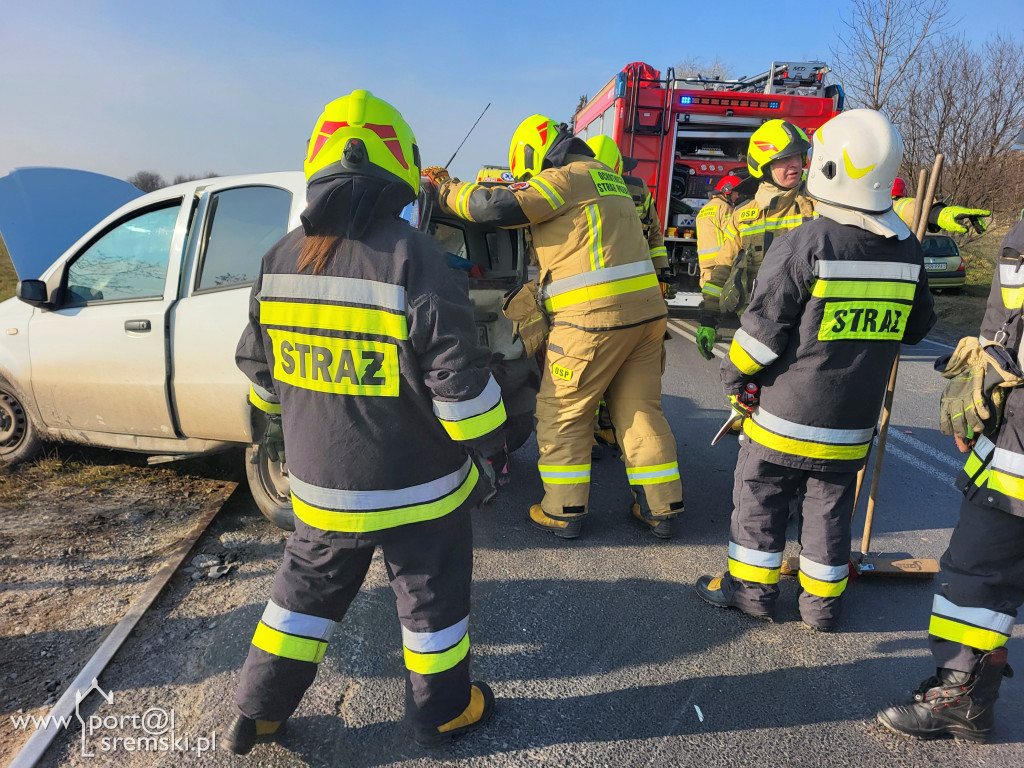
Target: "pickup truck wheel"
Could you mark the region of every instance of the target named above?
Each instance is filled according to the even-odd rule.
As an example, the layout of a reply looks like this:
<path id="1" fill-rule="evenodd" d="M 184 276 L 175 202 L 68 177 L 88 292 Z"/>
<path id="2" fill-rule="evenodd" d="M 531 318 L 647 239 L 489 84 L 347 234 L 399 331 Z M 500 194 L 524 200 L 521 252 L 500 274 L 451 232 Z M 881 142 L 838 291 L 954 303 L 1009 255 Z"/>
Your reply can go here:
<path id="1" fill-rule="evenodd" d="M 505 428 L 506 442 L 506 446 L 509 453 L 514 452 L 524 445 L 534 430 L 534 418 L 532 413 L 523 413 L 508 418 Z"/>
<path id="2" fill-rule="evenodd" d="M 22 403 L 21 397 L 16 390 L 4 380 L 0 378 L 0 464 L 12 465 L 28 461 L 36 457 L 41 449 L 41 439 Z"/>
<path id="3" fill-rule="evenodd" d="M 281 462 L 270 462 L 262 445 L 246 449 L 246 475 L 253 499 L 264 516 L 282 530 L 293 531 L 295 527 L 292 505 L 289 492 L 289 478 L 282 470 Z"/>

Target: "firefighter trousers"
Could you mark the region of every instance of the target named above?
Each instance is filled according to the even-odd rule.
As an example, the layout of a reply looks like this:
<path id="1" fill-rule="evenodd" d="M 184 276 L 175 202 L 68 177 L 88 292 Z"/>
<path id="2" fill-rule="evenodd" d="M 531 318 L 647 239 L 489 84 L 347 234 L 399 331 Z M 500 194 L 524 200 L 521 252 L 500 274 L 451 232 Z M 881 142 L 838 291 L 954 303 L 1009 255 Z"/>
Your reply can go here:
<path id="1" fill-rule="evenodd" d="M 287 541 L 283 560 L 276 574 L 271 597 L 254 635 L 235 696 L 236 711 L 252 719 L 280 721 L 290 716 L 313 681 L 332 634 L 361 587 L 377 544 L 381 547 L 390 582 L 396 598 L 406 667 L 406 707 L 413 720 L 434 728 L 458 716 L 470 703 L 468 627 L 472 568 L 471 506 L 468 502 L 455 511 L 437 519 L 364 534 L 325 532 L 297 521 L 296 530 Z"/>
<path id="2" fill-rule="evenodd" d="M 587 331 L 557 323 L 550 333 L 540 391 L 536 400 L 537 436 L 540 455 L 538 466 L 544 487 L 543 510 L 550 518 L 573 519 L 586 513 L 589 499 L 594 414 L 603 395 L 606 402 L 625 464 L 628 482 L 647 514 L 664 519 L 682 512 L 682 490 L 674 438 L 661 407 L 661 378 L 664 368 L 664 337 L 668 320 L 662 318 L 636 326 L 605 331 Z"/>
<path id="3" fill-rule="evenodd" d="M 783 560 L 791 501 L 801 488 L 805 493 L 800 534 L 801 541 L 799 610 L 804 621 L 815 627 L 831 628 L 839 616 L 841 596 L 847 584 L 851 534 L 851 524 L 857 472 L 829 472 L 794 469 L 760 459 L 752 451 L 748 442 L 742 442 L 735 473 L 728 570 L 722 581 L 723 593 L 733 605 L 750 614 L 772 617 L 779 592 L 778 583 Z"/>
<path id="4" fill-rule="evenodd" d="M 937 667 L 974 673 L 977 655 L 1003 647 L 1011 635 L 1018 609 L 1024 602 L 1024 518 L 976 504 L 965 498 L 961 506 L 960 517 L 940 562 L 942 586 L 934 597 L 929 629 L 929 644 Z"/>

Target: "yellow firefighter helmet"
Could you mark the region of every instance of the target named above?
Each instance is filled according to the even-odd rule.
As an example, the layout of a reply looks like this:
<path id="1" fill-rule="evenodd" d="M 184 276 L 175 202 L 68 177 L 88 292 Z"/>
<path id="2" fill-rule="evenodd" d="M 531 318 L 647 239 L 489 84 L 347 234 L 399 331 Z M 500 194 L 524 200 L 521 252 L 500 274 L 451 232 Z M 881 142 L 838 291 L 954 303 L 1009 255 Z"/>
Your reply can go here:
<path id="1" fill-rule="evenodd" d="M 307 182 L 343 174 L 359 174 L 373 176 L 392 181 L 399 180 L 408 184 L 414 192 L 418 191 L 420 183 L 420 154 L 414 134 L 399 112 L 387 102 L 374 96 L 367 90 L 355 90 L 350 94 L 335 100 L 328 104 L 319 118 L 308 143 L 304 167 Z"/>
<path id="2" fill-rule="evenodd" d="M 622 174 L 623 159 L 620 151 L 615 142 L 611 137 L 604 135 L 599 135 L 589 138 L 586 142 L 594 152 L 596 159 L 604 164 L 618 174 Z"/>
<path id="3" fill-rule="evenodd" d="M 525 179 L 537 174 L 542 170 L 544 157 L 558 135 L 558 124 L 550 118 L 537 114 L 526 119 L 517 128 L 512 138 L 509 153 L 509 164 L 511 172 L 516 179 Z"/>
<path id="4" fill-rule="evenodd" d="M 771 175 L 765 171 L 769 163 L 775 160 L 801 154 L 805 163 L 810 144 L 807 136 L 802 129 L 784 120 L 774 119 L 762 124 L 752 135 L 748 146 L 747 159 L 747 166 L 752 177 L 759 179 L 771 181 Z"/>

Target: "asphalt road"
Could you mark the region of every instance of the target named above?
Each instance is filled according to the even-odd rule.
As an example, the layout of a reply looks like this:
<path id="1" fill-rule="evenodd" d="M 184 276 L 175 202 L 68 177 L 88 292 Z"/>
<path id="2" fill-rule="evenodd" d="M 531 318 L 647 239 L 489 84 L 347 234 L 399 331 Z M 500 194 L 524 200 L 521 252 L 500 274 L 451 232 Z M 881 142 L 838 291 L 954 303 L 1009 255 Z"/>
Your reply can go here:
<path id="1" fill-rule="evenodd" d="M 731 436 L 712 449 L 708 444 L 727 414 L 715 362 L 705 362 L 684 333 L 693 320 L 674 319 L 664 382 L 664 407 L 677 439 L 687 507 L 672 542 L 658 541 L 632 521 L 623 464 L 609 455 L 594 466 L 591 509 L 582 538 L 568 543 L 529 526 L 525 512 L 541 495 L 533 440 L 514 455 L 512 484 L 474 518 L 475 574 L 471 637 L 476 678 L 490 682 L 499 700 L 494 719 L 485 729 L 432 754 L 413 746 L 402 718 L 404 689 L 400 631 L 383 566 L 377 556 L 364 587 L 327 651 L 318 679 L 293 718 L 284 744 L 257 747 L 248 765 L 463 765 L 518 766 L 539 761 L 562 766 L 823 766 L 1024 766 L 1024 683 L 1007 679 L 1001 691 L 994 742 L 981 746 L 952 741 L 918 742 L 887 732 L 873 721 L 877 708 L 900 699 L 933 671 L 925 644 L 934 580 L 860 578 L 847 590 L 841 627 L 832 634 L 811 633 L 799 622 L 796 581 L 784 579 L 776 624 L 768 625 L 702 603 L 691 588 L 699 576 L 724 570 L 737 442 Z M 959 497 L 951 482 L 961 462 L 950 440 L 939 435 L 934 418 L 941 380 L 930 367 L 942 344 L 929 341 L 904 351 L 873 536 L 872 551 L 939 558 L 956 521 Z M 228 699 L 247 645 L 270 590 L 272 572 L 264 568 L 250 577 L 239 604 L 217 608 L 218 622 L 182 673 L 162 667 L 153 691 L 166 690 L 187 672 L 194 711 L 213 723 Z M 162 765 L 248 764 L 220 755 L 166 757 Z M 1017 628 L 1009 644 L 1011 661 L 1024 659 L 1024 630 Z M 863 501 L 855 525 L 855 547 L 863 524 Z"/>

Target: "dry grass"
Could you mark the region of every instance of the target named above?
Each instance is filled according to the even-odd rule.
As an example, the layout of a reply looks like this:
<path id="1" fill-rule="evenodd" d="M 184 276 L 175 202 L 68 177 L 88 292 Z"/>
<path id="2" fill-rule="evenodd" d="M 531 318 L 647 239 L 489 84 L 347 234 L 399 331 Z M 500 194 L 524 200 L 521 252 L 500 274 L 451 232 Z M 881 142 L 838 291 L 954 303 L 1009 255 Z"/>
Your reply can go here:
<path id="1" fill-rule="evenodd" d="M 3 241 L 2 237 L 0 237 L 0 301 L 5 300 L 14 296 L 17 282 L 17 277 L 9 256 L 6 246 Z"/>

